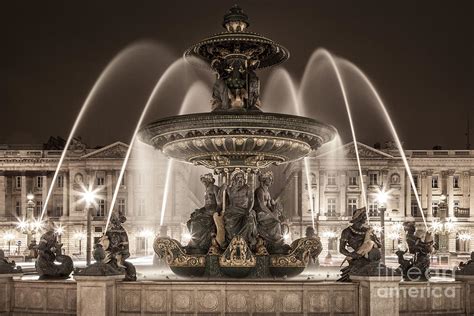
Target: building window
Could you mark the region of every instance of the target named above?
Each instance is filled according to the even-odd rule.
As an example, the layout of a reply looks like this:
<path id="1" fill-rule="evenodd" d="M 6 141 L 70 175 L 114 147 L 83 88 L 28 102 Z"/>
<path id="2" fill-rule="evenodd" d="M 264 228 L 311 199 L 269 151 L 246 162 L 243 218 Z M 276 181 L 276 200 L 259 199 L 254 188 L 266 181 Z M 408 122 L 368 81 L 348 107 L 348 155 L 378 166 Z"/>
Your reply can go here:
<path id="1" fill-rule="evenodd" d="M 434 217 L 435 215 L 435 217 L 439 216 L 438 209 L 439 211 L 439 201 L 437 200 L 432 200 L 432 213 Z"/>
<path id="2" fill-rule="evenodd" d="M 97 172 L 96 177 L 96 184 L 97 186 L 101 186 L 105 185 L 105 172 Z"/>
<path id="3" fill-rule="evenodd" d="M 144 177 L 142 173 L 140 171 L 137 175 L 137 185 L 143 185 L 144 179 Z"/>
<path id="4" fill-rule="evenodd" d="M 432 188 L 438 188 L 438 176 L 432 176 Z"/>
<path id="5" fill-rule="evenodd" d="M 328 250 L 331 251 L 337 251 L 337 244 L 338 238 L 336 237 L 330 237 L 328 240 Z"/>
<path id="6" fill-rule="evenodd" d="M 350 176 L 349 179 L 349 185 L 353 186 L 357 186 L 357 177 L 355 176 Z"/>
<path id="7" fill-rule="evenodd" d="M 416 200 L 412 200 L 411 203 L 411 212 L 412 216 L 416 217 L 417 216 L 422 215 L 417 213 L 419 213 L 419 211 L 418 204 Z"/>
<path id="8" fill-rule="evenodd" d="M 15 188 L 17 189 L 21 189 L 21 185 L 22 181 L 21 180 L 21 176 L 16 176 L 15 179 Z"/>
<path id="9" fill-rule="evenodd" d="M 462 238 L 462 235 L 468 235 L 464 232 L 460 232 L 462 233 L 456 233 L 456 252 L 459 253 L 467 253 L 469 252 L 469 248 L 470 240 L 465 238 Z"/>
<path id="10" fill-rule="evenodd" d="M 62 199 L 60 200 L 55 201 L 55 205 L 53 215 L 53 217 L 61 217 L 63 214 L 63 203 Z"/>
<path id="11" fill-rule="evenodd" d="M 460 188 L 459 177 L 460 176 L 454 176 L 453 179 L 453 188 Z"/>
<path id="12" fill-rule="evenodd" d="M 100 217 L 104 217 L 105 215 L 105 200 L 101 199 L 98 202 L 97 214 L 96 216 Z"/>
<path id="13" fill-rule="evenodd" d="M 102 233 L 103 230 L 102 227 L 98 226 L 96 227 L 94 227 L 94 232 L 97 233 Z"/>
<path id="14" fill-rule="evenodd" d="M 351 198 L 349 198 L 348 201 L 348 208 L 347 210 L 349 215 L 351 216 L 357 208 L 357 199 Z"/>
<path id="15" fill-rule="evenodd" d="M 418 182 L 418 175 L 413 175 L 413 181 L 416 188 L 417 188 L 419 187 Z"/>
<path id="16" fill-rule="evenodd" d="M 138 216 L 144 216 L 145 214 L 145 199 L 141 198 L 138 200 L 137 215 Z"/>
<path id="17" fill-rule="evenodd" d="M 39 217 L 42 211 L 43 205 L 43 201 L 36 201 L 35 209 L 34 211 L 34 215 L 35 217 Z"/>
<path id="18" fill-rule="evenodd" d="M 330 172 L 329 174 L 328 172 L 328 185 L 336 185 L 336 174 L 334 172 Z"/>
<path id="19" fill-rule="evenodd" d="M 146 238 L 144 237 L 136 237 L 136 245 L 137 253 L 145 253 L 146 249 Z"/>
<path id="20" fill-rule="evenodd" d="M 39 189 L 43 187 L 43 177 L 41 176 L 37 176 L 35 179 L 35 187 Z"/>
<path id="21" fill-rule="evenodd" d="M 378 174 L 374 173 L 370 173 L 369 176 L 369 185 L 378 185 Z"/>
<path id="22" fill-rule="evenodd" d="M 125 199 L 121 198 L 117 200 L 118 208 L 118 212 L 124 215 L 126 215 L 126 208 Z"/>
<path id="23" fill-rule="evenodd" d="M 16 201 L 15 206 L 15 210 L 16 216 L 20 217 L 21 215 L 21 205 L 20 201 Z"/>
<path id="24" fill-rule="evenodd" d="M 327 201 L 327 215 L 330 216 L 335 216 L 336 214 L 336 199 L 334 198 L 328 198 Z"/>
<path id="25" fill-rule="evenodd" d="M 64 184 L 64 177 L 63 175 L 59 175 L 57 178 L 57 187 L 59 188 L 63 188 Z"/>
<path id="26" fill-rule="evenodd" d="M 378 208 L 378 204 L 376 200 L 370 200 L 369 203 L 369 216 L 380 216 Z"/>

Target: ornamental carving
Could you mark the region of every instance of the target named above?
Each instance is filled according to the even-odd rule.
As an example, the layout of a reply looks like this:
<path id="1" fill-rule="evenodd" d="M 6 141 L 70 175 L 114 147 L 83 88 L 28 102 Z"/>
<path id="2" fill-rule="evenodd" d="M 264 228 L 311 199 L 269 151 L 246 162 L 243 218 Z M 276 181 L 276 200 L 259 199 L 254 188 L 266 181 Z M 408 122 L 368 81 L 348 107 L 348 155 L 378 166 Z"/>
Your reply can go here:
<path id="1" fill-rule="evenodd" d="M 309 257 L 317 257 L 321 253 L 322 249 L 322 245 L 318 237 L 306 237 L 295 240 L 291 245 L 292 251 L 287 255 L 272 255 L 270 258 L 270 267 L 306 267 L 309 261 Z"/>
<path id="2" fill-rule="evenodd" d="M 256 259 L 250 250 L 245 239 L 238 235 L 236 235 L 232 240 L 230 244 L 222 255 L 219 259 L 219 265 L 222 267 L 256 267 Z"/>
<path id="3" fill-rule="evenodd" d="M 205 267 L 206 260 L 204 255 L 190 255 L 186 254 L 178 241 L 165 237 L 158 237 L 155 241 L 153 246 L 155 252 L 160 258 L 164 258 L 170 267 Z"/>

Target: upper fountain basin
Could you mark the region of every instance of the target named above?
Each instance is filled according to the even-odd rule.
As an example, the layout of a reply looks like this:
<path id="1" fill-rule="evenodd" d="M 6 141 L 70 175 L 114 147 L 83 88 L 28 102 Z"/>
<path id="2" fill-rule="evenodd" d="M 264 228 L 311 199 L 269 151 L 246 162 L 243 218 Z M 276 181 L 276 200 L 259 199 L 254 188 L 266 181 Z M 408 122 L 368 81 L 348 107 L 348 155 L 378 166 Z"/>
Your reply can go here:
<path id="1" fill-rule="evenodd" d="M 147 125 L 140 130 L 139 135 L 140 140 L 162 151 L 167 156 L 174 159 L 207 167 L 212 169 L 235 168 L 245 168 L 258 169 L 267 167 L 271 164 L 281 164 L 301 159 L 335 137 L 337 131 L 334 127 L 309 118 L 275 113 L 249 112 L 213 112 L 211 113 L 200 113 L 163 118 Z"/>

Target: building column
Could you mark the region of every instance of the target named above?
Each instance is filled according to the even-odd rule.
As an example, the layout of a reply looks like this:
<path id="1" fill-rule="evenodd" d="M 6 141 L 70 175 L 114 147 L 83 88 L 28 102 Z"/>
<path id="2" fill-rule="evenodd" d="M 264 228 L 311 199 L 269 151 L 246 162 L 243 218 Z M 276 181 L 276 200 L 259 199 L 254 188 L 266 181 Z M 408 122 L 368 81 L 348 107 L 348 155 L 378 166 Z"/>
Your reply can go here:
<path id="1" fill-rule="evenodd" d="M 46 174 L 42 175 L 42 196 L 43 208 L 47 207 L 46 208 L 45 210 L 46 210 L 44 215 L 46 216 L 48 215 L 48 211 L 49 209 L 53 209 L 54 207 L 53 202 L 54 204 L 54 188 L 53 190 L 49 200 L 48 205 L 45 205 L 49 187 L 48 184 L 47 178 L 47 174 L 45 173 Z"/>
<path id="2" fill-rule="evenodd" d="M 69 171 L 67 173 L 69 181 L 68 182 L 69 191 L 68 192 L 72 195 L 73 192 L 75 192 L 74 187 L 74 183 L 75 179 L 74 178 L 76 174 L 76 170 L 72 169 L 69 169 Z M 77 198 L 76 200 L 76 196 L 70 196 L 69 198 L 69 202 L 68 206 L 69 216 L 76 215 L 75 210 L 76 212 L 76 205 L 75 205 Z"/>
<path id="3" fill-rule="evenodd" d="M 404 181 L 402 183 L 404 184 L 405 188 L 405 209 L 404 211 L 405 217 L 412 217 L 411 210 L 412 191 L 410 179 L 406 171 L 406 169 L 403 173 L 404 177 Z"/>
<path id="4" fill-rule="evenodd" d="M 427 208 L 427 185 L 427 173 L 426 171 L 422 171 L 421 174 L 420 184 L 421 188 L 420 192 L 421 198 L 421 204 L 422 208 Z"/>
<path id="5" fill-rule="evenodd" d="M 293 175 L 294 189 L 293 191 L 294 195 L 293 197 L 294 201 L 294 209 L 292 214 L 292 218 L 295 220 L 297 220 L 299 216 L 299 202 L 298 204 L 299 199 L 299 195 L 300 193 L 298 189 L 299 185 L 298 184 L 298 172 L 295 172 Z M 301 218 L 302 216 L 304 214 L 301 214 Z M 302 209 L 302 213 L 304 212 Z"/>
<path id="6" fill-rule="evenodd" d="M 453 217 L 454 215 L 454 199 L 453 180 L 455 171 L 454 169 L 450 169 L 449 171 L 448 169 L 447 186 L 448 208 L 448 217 Z"/>
<path id="7" fill-rule="evenodd" d="M 319 210 L 318 210 L 320 215 L 324 216 L 325 196 L 324 192 L 325 184 L 325 171 L 320 170 L 319 173 L 319 184 L 318 182 L 319 188 L 319 202 L 318 207 L 319 205 Z"/>
<path id="8" fill-rule="evenodd" d="M 65 173 L 62 173 L 63 181 L 62 193 L 63 203 L 63 216 L 65 216 L 69 217 L 70 213 L 69 211 L 68 196 L 69 198 L 68 189 L 68 176 L 67 172 L 63 172 Z"/>
<path id="9" fill-rule="evenodd" d="M 426 207 L 427 211 L 427 220 L 430 221 L 433 215 L 432 208 L 432 186 L 433 172 L 434 171 L 431 170 L 427 171 L 427 203 Z M 438 186 L 439 184 L 439 178 L 438 180 Z"/>
<path id="10" fill-rule="evenodd" d="M 126 179 L 127 199 L 126 210 L 127 216 L 131 216 L 133 215 L 134 207 L 134 189 L 133 182 L 134 174 L 130 171 L 128 172 L 125 181 Z"/>
<path id="11" fill-rule="evenodd" d="M 346 216 L 347 214 L 347 201 L 346 197 L 347 193 L 346 194 L 347 189 L 346 180 L 346 172 L 342 171 L 340 177 L 340 187 L 339 185 L 340 191 L 340 212 L 339 216 Z"/>
<path id="12" fill-rule="evenodd" d="M 388 178 L 388 174 L 389 170 L 387 169 L 383 169 L 381 170 L 382 178 L 382 188 L 385 188 L 383 189 L 388 190 L 389 188 Z"/>
<path id="13" fill-rule="evenodd" d="M 27 199 L 26 196 L 27 194 L 26 177 L 25 175 L 21 175 L 21 194 L 20 198 L 21 208 L 21 216 L 26 216 Z"/>
<path id="14" fill-rule="evenodd" d="M 358 207 L 362 207 L 363 205 L 364 200 L 368 202 L 368 192 L 367 194 L 368 188 L 368 171 L 369 170 L 366 169 L 362 170 L 363 177 L 361 182 L 360 180 L 359 182 L 362 186 L 362 181 L 363 183 L 364 191 L 363 193 L 361 188 L 360 206 Z M 365 193 L 365 197 L 361 195 L 364 193 Z M 368 208 L 368 205 L 365 206 Z"/>
<path id="15" fill-rule="evenodd" d="M 6 217 L 6 199 L 5 201 L 6 195 L 6 179 L 4 174 L 2 173 L 4 172 L 0 172 L 0 216 L 2 217 Z"/>
<path id="16" fill-rule="evenodd" d="M 461 207 L 465 208 L 469 208 L 469 171 L 463 171 L 462 174 L 461 184 L 462 196 Z"/>
<path id="17" fill-rule="evenodd" d="M 114 188 L 115 190 L 114 186 L 112 172 L 110 171 L 106 171 L 106 188 L 107 192 L 106 203 L 106 215 L 108 211 L 108 210 L 111 206 L 113 196 Z"/>
<path id="18" fill-rule="evenodd" d="M 469 192 L 470 196 L 469 201 L 470 217 L 471 221 L 474 221 L 474 170 L 470 170 L 469 173 Z"/>

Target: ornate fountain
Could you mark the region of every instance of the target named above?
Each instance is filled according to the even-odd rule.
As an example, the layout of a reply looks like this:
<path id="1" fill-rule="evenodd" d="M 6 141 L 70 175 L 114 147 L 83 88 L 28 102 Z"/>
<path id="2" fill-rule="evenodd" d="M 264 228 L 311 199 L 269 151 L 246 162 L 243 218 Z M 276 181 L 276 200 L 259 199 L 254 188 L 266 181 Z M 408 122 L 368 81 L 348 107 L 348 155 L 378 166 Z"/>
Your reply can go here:
<path id="1" fill-rule="evenodd" d="M 187 225 L 192 237 L 188 245 L 181 245 L 178 241 L 165 237 L 157 237 L 153 247 L 158 256 L 164 257 L 174 273 L 187 276 L 210 276 L 253 277 L 292 276 L 301 273 L 309 262 L 309 258 L 318 256 L 322 249 L 319 239 L 313 236 L 299 239 L 288 245 L 284 243 L 285 220 L 282 215 L 282 206 L 271 197 L 268 189 L 273 181 L 273 175 L 264 169 L 270 166 L 291 162 L 301 159 L 335 137 L 338 131 L 333 127 L 309 118 L 289 115 L 263 112 L 260 97 L 260 83 L 256 71 L 262 68 L 274 66 L 289 58 L 289 50 L 262 35 L 246 31 L 249 25 L 247 16 L 238 6 L 234 6 L 224 17 L 223 25 L 226 31 L 209 37 L 190 47 L 184 54 L 184 58 L 191 63 L 208 65 L 216 75 L 212 96 L 212 108 L 211 112 L 170 117 L 158 120 L 144 127 L 140 132 L 140 140 L 160 150 L 168 157 L 212 169 L 214 174 L 202 175 L 201 180 L 206 187 L 205 206 L 193 212 Z M 215 185 L 214 175 L 218 176 L 220 186 Z"/>

